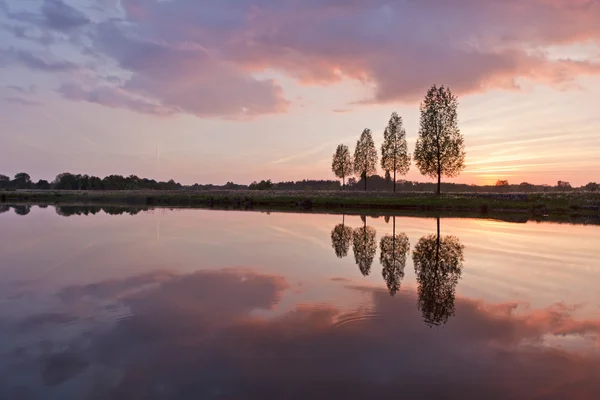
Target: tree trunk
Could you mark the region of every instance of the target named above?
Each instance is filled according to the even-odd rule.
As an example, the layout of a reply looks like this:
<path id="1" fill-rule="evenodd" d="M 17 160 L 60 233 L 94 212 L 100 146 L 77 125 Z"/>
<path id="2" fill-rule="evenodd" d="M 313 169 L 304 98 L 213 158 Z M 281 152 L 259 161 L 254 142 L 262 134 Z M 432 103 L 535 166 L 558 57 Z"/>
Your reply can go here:
<path id="1" fill-rule="evenodd" d="M 365 171 L 364 176 L 364 191 L 367 191 L 367 174 Z"/>
<path id="2" fill-rule="evenodd" d="M 441 193 L 441 172 L 439 167 L 438 169 L 438 175 L 437 192 L 438 197 Z"/>
<path id="3" fill-rule="evenodd" d="M 395 194 L 396 190 L 396 169 L 394 169 L 394 178 L 393 191 Z"/>
<path id="4" fill-rule="evenodd" d="M 345 190 L 345 174 L 343 177 L 343 185 L 342 190 Z"/>

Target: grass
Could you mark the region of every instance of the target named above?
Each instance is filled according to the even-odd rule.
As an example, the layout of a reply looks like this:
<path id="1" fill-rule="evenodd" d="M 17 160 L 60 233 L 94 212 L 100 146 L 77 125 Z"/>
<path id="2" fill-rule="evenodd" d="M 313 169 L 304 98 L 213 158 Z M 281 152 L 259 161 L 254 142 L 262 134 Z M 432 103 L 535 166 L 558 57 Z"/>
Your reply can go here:
<path id="1" fill-rule="evenodd" d="M 55 191 L 17 190 L 15 191 L 0 191 L 0 203 L 59 204 L 78 204 L 131 205 L 177 207 L 227 207 L 239 208 L 270 207 L 279 209 L 330 210 L 399 210 L 419 212 L 449 212 L 493 214 L 505 213 L 514 214 L 526 214 L 534 217 L 547 215 L 596 216 L 600 215 L 600 193 L 593 192 L 527 193 L 456 193 L 437 195 L 431 193 L 417 192 L 392 193 L 388 192 L 300 191 L 148 191 L 144 190 L 122 191 Z"/>

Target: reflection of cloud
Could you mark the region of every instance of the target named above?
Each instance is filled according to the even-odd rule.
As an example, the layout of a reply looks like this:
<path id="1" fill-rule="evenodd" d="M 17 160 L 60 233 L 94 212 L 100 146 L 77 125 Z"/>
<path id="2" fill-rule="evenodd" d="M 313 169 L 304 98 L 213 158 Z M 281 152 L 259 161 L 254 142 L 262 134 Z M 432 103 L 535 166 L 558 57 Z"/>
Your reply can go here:
<path id="1" fill-rule="evenodd" d="M 359 290 L 372 296 L 372 308 L 347 315 L 332 305 L 302 306 L 277 317 L 262 317 L 251 312 L 257 308 L 272 308 L 286 286 L 282 278 L 256 274 L 248 271 L 225 270 L 200 272 L 188 275 L 161 276 L 155 286 L 147 287 L 148 277 L 106 282 L 92 288 L 68 291 L 90 297 L 116 295 L 130 308 L 133 316 L 119 321 L 112 331 L 90 335 L 89 348 L 81 349 L 73 358 L 69 352 L 49 365 L 61 366 L 60 371 L 44 370 L 46 382 L 55 384 L 81 378 L 100 365 L 119 369 L 118 378 L 95 393 L 99 398 L 315 398 L 396 398 L 399 392 L 411 399 L 449 398 L 476 399 L 534 398 L 555 399 L 575 398 L 593 399 L 599 391 L 600 358 L 592 352 L 578 353 L 565 349 L 545 347 L 548 336 L 585 335 L 597 338 L 600 333 L 600 321 L 577 321 L 572 316 L 573 308 L 561 305 L 539 310 L 521 310 L 514 304 L 493 305 L 461 298 L 456 299 L 456 316 L 442 329 L 432 329 L 423 324 L 416 306 L 416 294 L 405 290 L 393 298 L 382 290 L 364 287 Z M 144 290 L 126 290 L 130 294 L 123 296 L 123 288 L 133 288 L 140 282 Z M 65 297 L 75 308 L 81 297 Z M 84 381 L 69 387 L 85 387 Z"/>

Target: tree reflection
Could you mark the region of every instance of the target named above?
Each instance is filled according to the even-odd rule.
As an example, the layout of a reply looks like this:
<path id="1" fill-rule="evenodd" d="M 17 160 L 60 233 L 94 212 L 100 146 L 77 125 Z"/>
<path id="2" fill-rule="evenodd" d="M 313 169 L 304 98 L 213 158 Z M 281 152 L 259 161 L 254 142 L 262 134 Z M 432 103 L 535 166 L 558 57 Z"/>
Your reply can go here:
<path id="1" fill-rule="evenodd" d="M 380 242 L 380 262 L 383 268 L 382 275 L 387 285 L 390 295 L 393 296 L 399 291 L 403 277 L 404 279 L 404 271 L 406 263 L 406 257 L 410 247 L 407 235 L 403 233 L 396 235 L 395 230 L 395 215 L 393 218 L 393 234 L 384 236 Z"/>
<path id="2" fill-rule="evenodd" d="M 10 210 L 10 207 L 6 205 L 0 205 L 0 214 L 7 212 Z"/>
<path id="3" fill-rule="evenodd" d="M 344 214 L 342 223 L 335 226 L 331 233 L 332 246 L 334 250 L 337 257 L 342 258 L 347 256 L 352 240 L 352 228 L 345 226 L 344 221 Z"/>
<path id="4" fill-rule="evenodd" d="M 31 210 L 31 206 L 29 205 L 13 205 L 12 207 L 17 215 L 24 216 L 30 213 Z"/>
<path id="5" fill-rule="evenodd" d="M 363 275 L 365 276 L 369 275 L 374 257 L 376 252 L 376 229 L 366 225 L 366 216 L 360 216 L 364 224 L 363 227 L 354 229 L 353 234 L 353 250 L 355 261 Z"/>
<path id="6" fill-rule="evenodd" d="M 418 285 L 418 306 L 426 323 L 432 325 L 445 324 L 455 311 L 455 291 L 457 283 L 461 276 L 464 258 L 463 253 L 464 247 L 456 236 L 440 236 L 440 221 L 438 217 L 437 222 L 437 235 L 433 234 L 420 238 L 413 251 L 413 259 Z"/>
<path id="7" fill-rule="evenodd" d="M 66 217 L 77 215 L 93 215 L 97 214 L 101 211 L 103 211 L 107 214 L 112 215 L 120 215 L 125 214 L 135 215 L 142 211 L 147 211 L 147 208 L 138 207 L 116 206 L 105 206 L 83 205 L 59 205 L 55 207 L 56 214 Z"/>

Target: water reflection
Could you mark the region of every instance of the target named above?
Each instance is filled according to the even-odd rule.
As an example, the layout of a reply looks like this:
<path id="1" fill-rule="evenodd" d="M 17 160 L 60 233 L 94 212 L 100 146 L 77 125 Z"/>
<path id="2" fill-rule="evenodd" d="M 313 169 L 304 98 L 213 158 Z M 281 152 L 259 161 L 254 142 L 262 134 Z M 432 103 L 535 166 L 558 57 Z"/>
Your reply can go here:
<path id="1" fill-rule="evenodd" d="M 457 236 L 440 235 L 440 218 L 437 218 L 437 233 L 420 238 L 413 251 L 413 260 L 418 286 L 418 308 L 422 313 L 425 323 L 429 325 L 443 325 L 456 313 L 454 304 L 456 287 L 461 276 L 464 259 L 463 253 L 464 247 Z M 344 258 L 347 254 L 352 243 L 355 261 L 364 277 L 369 275 L 376 252 L 376 230 L 367 224 L 367 218 L 364 214 L 361 218 L 364 226 L 353 229 L 346 226 L 342 216 L 342 224 L 336 225 L 331 233 L 332 246 L 337 257 Z M 407 254 L 411 251 L 408 236 L 404 233 L 396 234 L 396 217 L 392 216 L 392 234 L 383 236 L 379 243 L 380 255 L 379 260 L 382 267 L 382 275 L 391 296 L 395 295 L 400 289 L 405 273 Z"/>
<path id="2" fill-rule="evenodd" d="M 437 234 L 428 235 L 421 238 L 416 245 L 413 251 L 413 259 L 418 285 L 418 306 L 426 323 L 432 325 L 438 325 L 446 323 L 455 312 L 455 292 L 457 283 L 461 276 L 464 259 L 463 252 L 464 247 L 456 236 L 440 236 L 440 219 L 437 217 Z"/>
<path id="3" fill-rule="evenodd" d="M 30 213 L 31 209 L 31 206 L 29 205 L 14 205 L 13 208 L 16 214 L 22 216 L 24 216 Z"/>
<path id="4" fill-rule="evenodd" d="M 335 253 L 338 258 L 343 258 L 347 256 L 352 240 L 353 229 L 345 226 L 344 221 L 345 216 L 343 214 L 342 219 L 342 223 L 335 226 L 331 233 L 332 248 L 333 248 Z"/>
<path id="5" fill-rule="evenodd" d="M 367 225 L 366 216 L 361 216 L 363 223 L 363 227 L 354 229 L 353 234 L 352 241 L 354 257 L 356 263 L 364 276 L 368 276 L 376 253 L 376 230 L 372 227 Z"/>
<path id="6" fill-rule="evenodd" d="M 600 239 L 599 231 L 585 226 L 569 232 L 565 227 L 535 225 L 523 226 L 464 220 L 442 221 L 436 233 L 432 219 L 395 218 L 389 224 L 365 218 L 353 225 L 346 217 L 311 215 L 204 212 L 192 210 L 103 219 L 58 217 L 50 210 L 22 218 L 2 218 L 8 228 L 0 232 L 0 399 L 241 399 L 299 398 L 390 399 L 401 396 L 412 399 L 598 399 L 600 370 L 598 300 L 594 283 L 598 281 L 597 254 L 588 248 Z M 375 225 L 380 232 L 376 244 L 387 290 L 377 275 L 369 279 L 359 278 L 352 259 L 343 260 L 351 268 L 335 268 L 328 235 L 336 255 L 348 254 L 355 232 L 375 243 Z M 454 294 L 463 266 L 463 245 L 456 237 L 443 234 L 458 232 L 470 251 L 464 289 Z M 159 217 L 167 227 L 160 241 L 155 241 L 153 229 Z M 429 329 L 423 318 L 430 324 L 449 322 L 443 329 Z M 340 222 L 344 229 L 334 235 L 330 228 Z M 541 283 L 536 283 L 518 272 L 525 271 Z M 413 260 L 418 284 L 413 285 Z M 552 243 L 558 228 L 562 235 Z M 493 275 L 481 267 L 486 262 Z M 526 282 L 529 294 L 520 289 Z"/>
<path id="7" fill-rule="evenodd" d="M 393 220 L 393 231 L 392 235 L 383 236 L 380 242 L 380 262 L 382 266 L 382 275 L 387 285 L 390 295 L 394 295 L 399 291 L 402 279 L 404 278 L 404 271 L 406 263 L 406 257 L 410 247 L 407 235 L 403 233 L 396 235 L 396 218 L 394 215 Z"/>
<path id="8" fill-rule="evenodd" d="M 332 304 L 295 306 L 271 316 L 257 315 L 256 310 L 267 312 L 277 306 L 291 285 L 284 277 L 262 274 L 248 270 L 220 270 L 189 273 L 158 272 L 104 281 L 91 285 L 69 286 L 57 293 L 64 307 L 63 313 L 30 317 L 16 325 L 15 336 L 22 337 L 44 331 L 58 330 L 68 320 L 71 335 L 59 342 L 60 336 L 47 335 L 46 351 L 22 350 L 1 361 L 7 367 L 0 370 L 0 398 L 17 398 L 10 394 L 19 393 L 21 398 L 163 399 L 245 398 L 249 399 L 292 398 L 331 399 L 398 398 L 398 392 L 411 399 L 566 399 L 570 398 L 595 399 L 600 388 L 597 378 L 600 368 L 599 354 L 592 352 L 577 354 L 565 348 L 548 349 L 538 345 L 547 337 L 577 333 L 597 339 L 600 333 L 599 321 L 581 321 L 572 317 L 568 310 L 552 307 L 517 316 L 509 305 L 492 305 L 461 298 L 457 300 L 459 322 L 442 331 L 429 329 L 421 323 L 413 292 L 392 298 L 382 290 L 366 287 L 345 289 L 369 295 L 373 311 L 345 311 Z M 117 316 L 113 324 L 76 314 L 94 311 L 100 316 L 108 304 Z M 28 368 L 41 372 L 23 374 Z"/>
<path id="9" fill-rule="evenodd" d="M 4 205 L 0 204 L 0 214 L 7 212 L 11 209 L 10 208 L 8 205 Z"/>
<path id="10" fill-rule="evenodd" d="M 142 211 L 147 211 L 147 208 L 135 208 L 124 206 L 114 206 L 108 205 L 104 206 L 84 205 L 86 206 L 78 205 L 60 205 L 56 207 L 56 214 L 66 217 L 76 215 L 94 215 L 102 211 L 110 215 L 120 215 L 124 214 L 135 215 Z"/>

